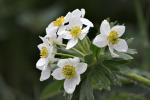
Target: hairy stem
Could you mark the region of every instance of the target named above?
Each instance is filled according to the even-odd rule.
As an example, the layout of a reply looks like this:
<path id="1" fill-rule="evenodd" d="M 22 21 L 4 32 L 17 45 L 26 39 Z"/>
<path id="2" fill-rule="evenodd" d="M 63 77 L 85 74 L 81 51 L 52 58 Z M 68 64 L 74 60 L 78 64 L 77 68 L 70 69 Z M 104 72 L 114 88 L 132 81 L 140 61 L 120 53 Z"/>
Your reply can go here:
<path id="1" fill-rule="evenodd" d="M 80 54 L 80 55 L 85 56 L 85 54 L 78 50 L 74 48 L 70 48 L 73 50 Z M 62 44 L 60 45 L 66 47 L 66 44 Z"/>
<path id="2" fill-rule="evenodd" d="M 86 51 L 84 50 L 86 50 L 82 45 L 82 43 L 80 39 L 78 45 L 78 46 L 82 52 L 86 53 Z"/>
<path id="3" fill-rule="evenodd" d="M 56 53 L 56 55 L 68 57 L 76 57 L 76 56 L 68 54 L 60 53 Z"/>
<path id="4" fill-rule="evenodd" d="M 119 73 L 119 75 L 120 75 L 127 78 L 139 83 L 143 84 L 144 85 L 150 86 L 150 79 L 149 79 L 137 74 L 138 73 L 130 72 L 128 73 Z"/>

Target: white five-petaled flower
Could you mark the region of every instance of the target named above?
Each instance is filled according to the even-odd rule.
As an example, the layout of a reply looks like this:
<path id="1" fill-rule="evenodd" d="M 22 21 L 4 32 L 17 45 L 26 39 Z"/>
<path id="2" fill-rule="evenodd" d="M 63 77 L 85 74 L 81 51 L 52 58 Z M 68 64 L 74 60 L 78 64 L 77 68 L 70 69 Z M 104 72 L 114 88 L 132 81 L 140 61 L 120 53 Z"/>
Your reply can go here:
<path id="1" fill-rule="evenodd" d="M 88 20 L 89 19 L 84 18 L 85 12 L 85 10 L 83 9 L 80 10 L 78 9 L 74 10 L 73 12 L 69 12 L 66 16 L 66 24 L 62 25 L 58 30 L 58 33 L 56 33 L 64 39 L 68 39 L 70 41 L 68 41 L 66 49 L 69 49 L 73 47 L 78 43 L 78 39 L 82 40 L 87 34 L 89 31 L 90 27 L 93 27 L 93 23 Z"/>
<path id="2" fill-rule="evenodd" d="M 60 59 L 57 64 L 58 68 L 53 71 L 52 76 L 57 80 L 61 80 L 65 79 L 64 83 L 64 87 L 65 91 L 69 94 L 72 94 L 74 91 L 76 87 L 80 82 L 81 78 L 80 80 L 80 74 L 82 74 L 86 71 L 87 67 L 87 64 L 85 63 L 81 63 L 79 58 L 75 57 L 75 58 L 64 59 Z"/>
<path id="3" fill-rule="evenodd" d="M 111 53 L 112 57 L 118 57 L 120 56 L 115 53 L 114 54 L 114 50 L 118 51 L 119 52 L 127 52 L 128 48 L 128 46 L 125 40 L 120 38 L 124 33 L 125 31 L 125 26 L 123 25 L 118 25 L 114 26 L 111 28 L 110 29 L 110 25 L 108 21 L 106 20 L 104 20 L 101 25 L 100 28 L 100 33 L 102 34 L 97 35 L 93 41 L 93 44 L 96 45 L 96 46 L 101 48 L 107 46 L 107 44 Z"/>
<path id="4" fill-rule="evenodd" d="M 56 58 L 54 58 L 56 51 L 54 47 L 49 45 L 48 40 L 46 40 L 46 39 L 41 37 L 41 38 L 43 41 L 43 43 L 39 44 L 38 47 L 40 51 L 40 59 L 38 60 L 36 64 L 36 68 L 42 71 L 41 74 L 40 81 L 43 81 L 49 78 L 51 73 L 51 68 L 50 64 L 55 62 L 56 60 Z"/>

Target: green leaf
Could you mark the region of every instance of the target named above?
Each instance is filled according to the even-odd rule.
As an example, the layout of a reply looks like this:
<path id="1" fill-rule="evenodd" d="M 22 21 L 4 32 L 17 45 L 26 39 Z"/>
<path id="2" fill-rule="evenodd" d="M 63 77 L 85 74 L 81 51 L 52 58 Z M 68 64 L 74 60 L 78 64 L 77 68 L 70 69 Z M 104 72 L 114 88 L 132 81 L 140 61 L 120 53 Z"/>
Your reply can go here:
<path id="1" fill-rule="evenodd" d="M 130 38 L 128 39 L 127 40 L 128 45 L 129 44 L 133 43 L 134 38 Z M 131 32 L 131 34 L 132 34 L 132 33 Z"/>
<path id="2" fill-rule="evenodd" d="M 114 71 L 118 71 L 120 67 L 122 67 L 126 66 L 129 62 L 130 61 L 119 59 L 114 59 L 110 60 L 105 60 L 104 59 L 103 64 L 109 68 L 110 69 Z"/>
<path id="3" fill-rule="evenodd" d="M 89 81 L 88 80 L 87 78 L 86 80 L 82 82 L 80 92 L 79 100 L 95 100 L 93 93 L 93 89 Z"/>
<path id="4" fill-rule="evenodd" d="M 91 42 L 87 36 L 82 40 L 79 40 L 77 45 L 74 47 L 79 50 L 85 54 L 88 55 L 90 52 L 90 48 Z"/>
<path id="5" fill-rule="evenodd" d="M 91 43 L 90 39 L 86 36 L 82 41 L 82 45 L 85 49 L 87 52 L 88 54 L 90 51 L 90 47 Z"/>
<path id="6" fill-rule="evenodd" d="M 125 60 L 129 60 L 133 59 L 133 57 L 125 53 L 119 52 L 116 53 L 120 56 L 118 57 L 121 58 Z"/>
<path id="7" fill-rule="evenodd" d="M 95 59 L 94 59 L 92 54 L 88 55 L 87 54 L 84 58 L 86 64 L 87 63 L 89 65 L 90 65 L 95 62 Z"/>
<path id="8" fill-rule="evenodd" d="M 51 83 L 47 86 L 45 88 L 41 94 L 40 99 L 41 100 L 45 100 L 56 95 L 57 95 L 62 92 L 61 89 L 62 85 L 62 81 L 55 81 Z"/>
<path id="9" fill-rule="evenodd" d="M 102 64 L 103 69 L 102 70 L 108 78 L 110 80 L 111 84 L 109 85 L 121 85 L 119 80 L 118 79 L 116 75 L 117 75 L 116 72 L 117 71 L 109 70 L 111 69 L 106 66 Z"/>
<path id="10" fill-rule="evenodd" d="M 103 64 L 101 62 L 100 64 L 92 66 L 91 68 L 92 68 L 88 76 L 88 77 L 92 83 L 93 88 L 101 90 L 103 89 L 110 90 L 110 87 L 113 85 L 120 85 L 120 82 L 117 76 L 116 71 L 111 70 Z"/>
<path id="11" fill-rule="evenodd" d="M 96 55 L 100 48 L 96 47 L 95 45 L 91 44 L 90 50 L 91 49 L 93 54 Z"/>
<path id="12" fill-rule="evenodd" d="M 106 75 L 101 66 L 97 66 L 93 69 L 92 69 L 88 76 L 88 77 L 90 80 L 92 84 L 93 88 L 102 90 L 103 89 L 110 89 L 110 87 L 111 83 L 109 79 Z"/>
<path id="13" fill-rule="evenodd" d="M 137 53 L 136 49 L 131 49 L 129 48 L 127 52 L 129 54 L 137 54 Z"/>

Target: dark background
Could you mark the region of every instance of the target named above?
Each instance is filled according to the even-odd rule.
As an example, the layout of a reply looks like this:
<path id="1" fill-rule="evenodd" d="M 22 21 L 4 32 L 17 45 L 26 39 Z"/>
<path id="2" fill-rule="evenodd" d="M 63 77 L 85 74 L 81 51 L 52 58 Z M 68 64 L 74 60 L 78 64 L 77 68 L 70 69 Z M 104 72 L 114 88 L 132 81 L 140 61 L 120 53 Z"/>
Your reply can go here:
<path id="1" fill-rule="evenodd" d="M 38 100 L 40 94 L 44 87 L 49 84 L 51 80 L 49 80 L 42 82 L 39 81 L 40 71 L 36 69 L 35 65 L 39 57 L 39 51 L 37 45 L 42 42 L 39 38 L 39 35 L 44 36 L 45 34 L 45 29 L 50 22 L 60 16 L 65 14 L 69 11 L 71 11 L 77 8 L 81 9 L 83 7 L 86 11 L 86 18 L 90 19 L 94 23 L 96 30 L 92 29 L 98 33 L 100 23 L 103 19 L 110 18 L 112 22 L 117 20 L 119 24 L 125 24 L 126 28 L 126 36 L 129 38 L 134 38 L 133 42 L 129 46 L 138 50 L 138 54 L 134 56 L 136 58 L 132 62 L 132 66 L 130 67 L 137 68 L 143 70 L 150 71 L 150 46 L 149 42 L 150 36 L 149 31 L 150 33 L 150 0 L 0 0 L 0 100 Z M 139 96 L 147 96 L 149 92 L 147 92 L 148 88 L 142 87 L 139 86 L 135 87 L 131 85 L 124 88 L 116 89 L 120 90 L 133 92 L 128 95 L 134 96 L 132 94 Z M 114 96 L 109 95 L 107 99 L 102 98 L 102 100 L 115 100 L 135 100 L 133 99 L 127 99 L 125 92 L 125 97 L 121 95 L 122 99 L 116 99 L 120 97 L 113 95 Z M 139 94 L 135 93 L 135 90 L 140 91 Z M 96 95 L 98 99 L 98 92 L 94 94 Z M 143 99 L 134 99 L 137 100 L 145 100 Z M 112 92 L 116 94 L 116 91 Z M 57 100 L 62 100 L 61 98 Z"/>

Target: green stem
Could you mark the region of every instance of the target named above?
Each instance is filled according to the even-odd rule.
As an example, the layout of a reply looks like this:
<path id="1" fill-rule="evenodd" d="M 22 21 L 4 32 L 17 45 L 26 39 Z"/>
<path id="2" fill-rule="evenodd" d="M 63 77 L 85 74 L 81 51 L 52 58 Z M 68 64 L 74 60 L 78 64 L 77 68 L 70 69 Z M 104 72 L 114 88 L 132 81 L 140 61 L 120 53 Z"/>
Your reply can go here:
<path id="1" fill-rule="evenodd" d="M 80 39 L 78 45 L 81 50 L 85 53 L 86 53 L 85 49 L 82 45 L 82 43 Z"/>
<path id="2" fill-rule="evenodd" d="M 86 35 L 85 39 L 86 43 L 85 41 L 86 45 L 86 47 L 87 45 L 89 49 L 90 41 L 89 39 Z"/>
<path id="3" fill-rule="evenodd" d="M 70 48 L 73 50 L 80 54 L 80 55 L 85 56 L 85 54 L 78 50 L 74 48 Z M 60 45 L 66 47 L 66 44 L 62 44 Z"/>
<path id="4" fill-rule="evenodd" d="M 145 85 L 150 86 L 150 79 L 144 77 L 135 73 L 131 72 L 127 73 L 120 73 L 118 74 L 132 80 Z"/>
<path id="5" fill-rule="evenodd" d="M 90 48 L 91 42 L 90 40 L 86 35 L 85 39 L 86 49 L 88 53 L 90 52 Z"/>
<path id="6" fill-rule="evenodd" d="M 72 98 L 72 94 L 65 94 L 65 100 L 71 100 Z"/>
<path id="7" fill-rule="evenodd" d="M 76 56 L 68 54 L 60 53 L 56 53 L 56 55 L 69 57 L 76 57 Z"/>

